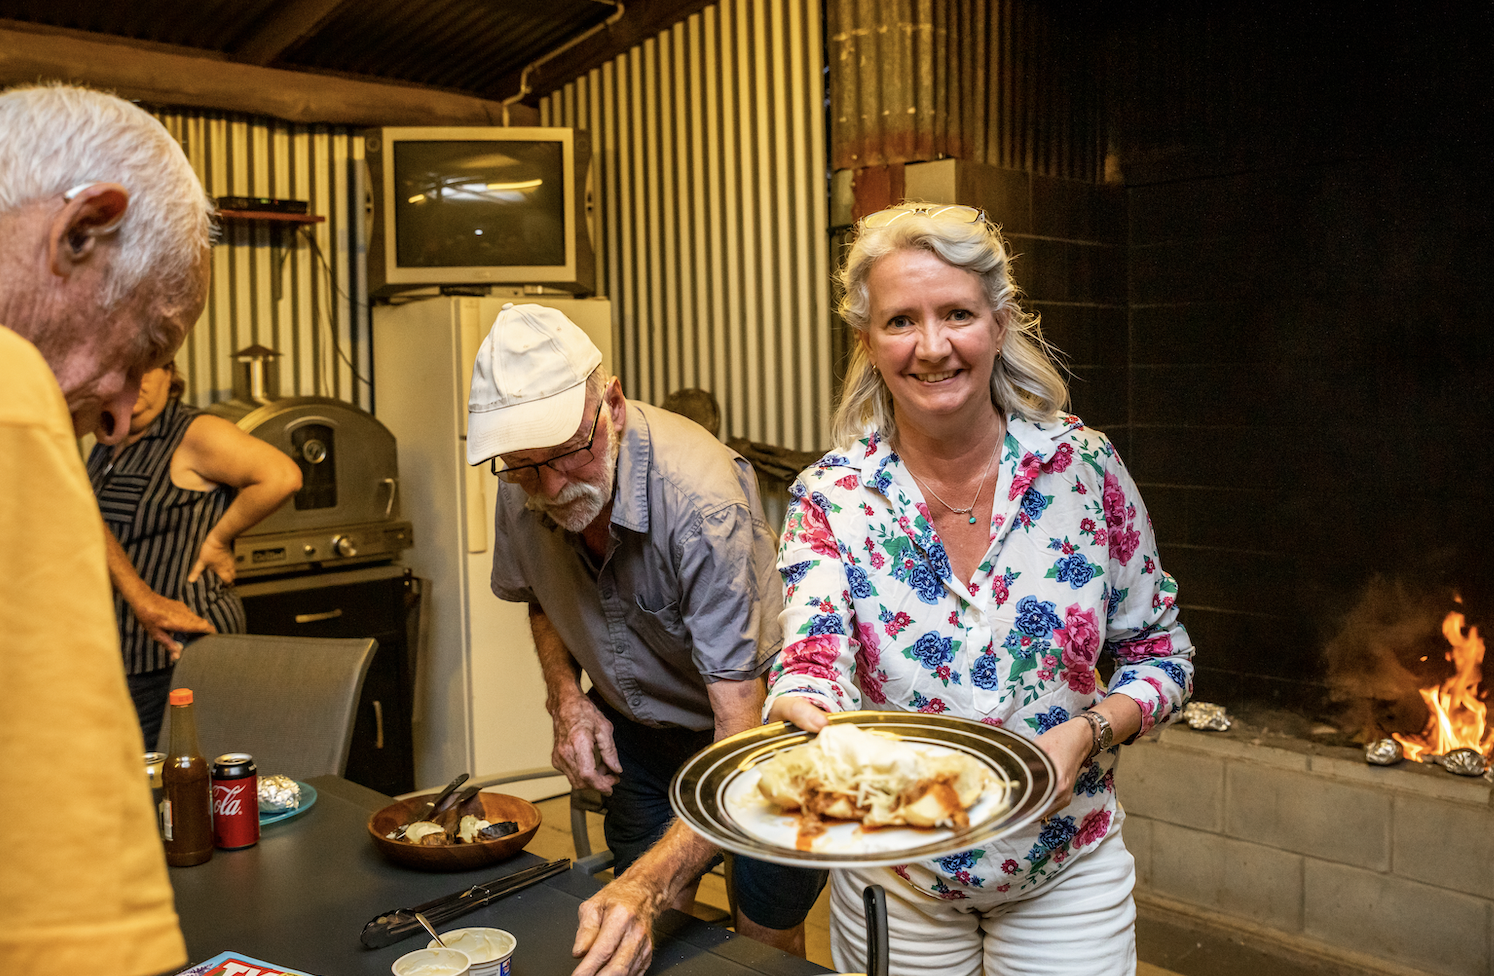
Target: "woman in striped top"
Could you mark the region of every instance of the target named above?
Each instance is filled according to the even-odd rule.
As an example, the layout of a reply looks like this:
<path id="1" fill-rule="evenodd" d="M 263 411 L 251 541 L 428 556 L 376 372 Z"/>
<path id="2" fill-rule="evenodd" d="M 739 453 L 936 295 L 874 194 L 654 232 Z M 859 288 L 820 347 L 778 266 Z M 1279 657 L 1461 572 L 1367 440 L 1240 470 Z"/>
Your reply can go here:
<path id="1" fill-rule="evenodd" d="M 88 460 L 88 473 L 103 514 L 125 668 L 147 747 L 153 749 L 162 719 L 174 664 L 182 649 L 177 635 L 245 631 L 244 607 L 231 588 L 235 575 L 233 546 L 236 536 L 273 512 L 302 485 L 299 467 L 288 456 L 224 419 L 201 412 L 179 400 L 185 384 L 173 363 L 144 374 L 128 437 L 117 446 L 95 446 Z"/>

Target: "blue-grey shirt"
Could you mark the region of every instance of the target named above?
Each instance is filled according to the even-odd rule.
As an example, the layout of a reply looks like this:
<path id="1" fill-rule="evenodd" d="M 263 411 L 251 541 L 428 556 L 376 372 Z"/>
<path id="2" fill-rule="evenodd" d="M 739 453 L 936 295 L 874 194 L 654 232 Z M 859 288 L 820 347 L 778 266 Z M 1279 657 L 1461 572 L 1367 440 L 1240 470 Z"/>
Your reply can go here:
<path id="1" fill-rule="evenodd" d="M 665 410 L 630 400 L 620 447 L 608 545 L 601 560 L 592 556 L 581 537 L 524 508 L 526 497 L 520 486 L 498 482 L 492 590 L 499 598 L 538 605 L 605 700 L 623 714 L 645 725 L 703 730 L 715 726 L 706 682 L 751 679 L 764 672 L 781 645 L 778 617 L 782 606 L 782 585 L 776 570 L 776 541 L 764 518 L 753 467 L 696 423 Z"/>

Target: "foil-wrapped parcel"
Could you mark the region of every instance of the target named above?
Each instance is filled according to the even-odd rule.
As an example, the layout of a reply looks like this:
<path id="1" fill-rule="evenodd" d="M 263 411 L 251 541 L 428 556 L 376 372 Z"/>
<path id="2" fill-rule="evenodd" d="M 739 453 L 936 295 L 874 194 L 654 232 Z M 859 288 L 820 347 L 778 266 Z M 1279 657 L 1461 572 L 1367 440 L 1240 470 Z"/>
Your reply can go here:
<path id="1" fill-rule="evenodd" d="M 1384 766 L 1389 766 L 1400 762 L 1404 757 L 1404 752 L 1399 742 L 1392 738 L 1382 738 L 1365 744 L 1364 750 L 1365 761 L 1370 764 Z"/>
<path id="2" fill-rule="evenodd" d="M 1223 706 L 1204 702 L 1192 701 L 1184 706 L 1182 717 L 1189 726 L 1198 730 L 1223 731 L 1230 728 L 1232 722 Z"/>
<path id="3" fill-rule="evenodd" d="M 1484 774 L 1487 765 L 1481 753 L 1473 748 L 1456 748 L 1437 758 L 1437 762 L 1447 771 L 1458 775 L 1469 776 L 1480 776 Z"/>
<path id="4" fill-rule="evenodd" d="M 267 814 L 279 813 L 299 807 L 301 800 L 300 786 L 292 778 L 279 774 L 260 777 L 258 784 L 258 800 L 259 812 Z"/>

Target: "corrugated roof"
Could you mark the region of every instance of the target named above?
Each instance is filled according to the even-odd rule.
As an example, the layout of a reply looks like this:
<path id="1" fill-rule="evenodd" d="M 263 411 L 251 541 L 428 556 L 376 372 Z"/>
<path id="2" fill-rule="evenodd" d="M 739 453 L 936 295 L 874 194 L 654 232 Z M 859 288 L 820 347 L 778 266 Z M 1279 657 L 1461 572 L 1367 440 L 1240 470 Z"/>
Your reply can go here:
<path id="1" fill-rule="evenodd" d="M 262 65 L 432 86 L 489 99 L 502 99 L 515 93 L 521 69 L 606 20 L 617 8 L 601 0 L 441 0 L 231 0 L 154 0 L 146 4 L 115 0 L 0 0 L 0 19 L 188 48 Z"/>
<path id="2" fill-rule="evenodd" d="M 393 79 L 465 91 L 491 98 L 501 98 L 512 92 L 499 86 L 503 79 L 607 18 L 613 8 L 591 0 L 546 0 L 542 3 L 483 0 L 431 0 L 414 6 L 406 0 L 367 0 L 341 8 L 325 25 L 286 52 L 284 61 L 299 66 Z"/>

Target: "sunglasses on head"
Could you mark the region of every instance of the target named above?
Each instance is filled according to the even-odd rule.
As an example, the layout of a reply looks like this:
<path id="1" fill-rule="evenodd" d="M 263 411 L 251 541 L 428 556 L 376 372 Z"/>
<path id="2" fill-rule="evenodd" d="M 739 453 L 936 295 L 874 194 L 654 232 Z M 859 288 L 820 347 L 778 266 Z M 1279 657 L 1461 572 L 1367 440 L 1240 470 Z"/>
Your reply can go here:
<path id="1" fill-rule="evenodd" d="M 865 228 L 875 228 L 889 225 L 905 217 L 918 216 L 935 221 L 968 224 L 986 221 L 983 209 L 960 205 L 902 204 L 881 210 L 863 217 L 858 222 L 858 226 Z"/>

